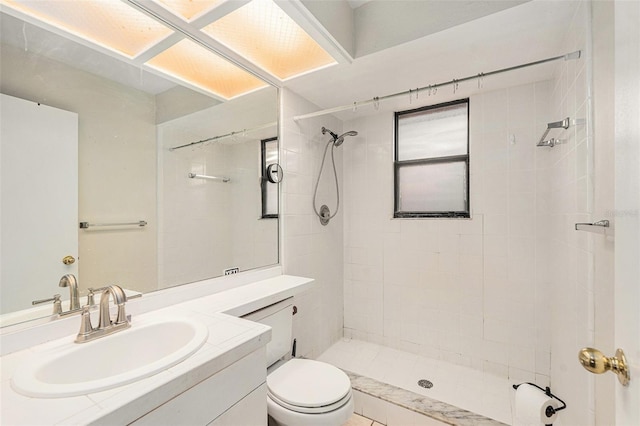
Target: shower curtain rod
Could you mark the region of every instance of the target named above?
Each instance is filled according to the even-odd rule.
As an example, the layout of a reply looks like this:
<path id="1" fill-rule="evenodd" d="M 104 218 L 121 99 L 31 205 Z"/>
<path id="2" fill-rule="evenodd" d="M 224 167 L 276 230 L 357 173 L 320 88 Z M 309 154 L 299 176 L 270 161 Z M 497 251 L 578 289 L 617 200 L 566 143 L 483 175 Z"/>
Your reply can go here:
<path id="1" fill-rule="evenodd" d="M 277 122 L 271 122 L 253 128 L 240 130 L 241 131 L 234 131 L 226 134 L 220 135 L 205 139 L 189 143 L 179 146 L 169 148 L 169 151 L 173 151 L 179 149 L 204 143 L 225 138 L 234 136 L 240 134 L 266 129 L 277 125 Z"/>
<path id="2" fill-rule="evenodd" d="M 355 102 L 353 104 L 340 106 L 302 115 L 294 116 L 293 119 L 296 122 L 300 120 L 324 115 L 356 108 L 361 106 L 378 103 L 382 101 L 388 100 L 396 97 L 417 94 L 422 91 L 428 90 L 430 91 L 445 86 L 482 78 L 519 69 L 542 64 L 562 59 L 566 60 L 579 59 L 582 51 L 578 50 L 567 54 L 505 68 L 462 78 L 439 83 L 405 91 L 361 101 Z"/>

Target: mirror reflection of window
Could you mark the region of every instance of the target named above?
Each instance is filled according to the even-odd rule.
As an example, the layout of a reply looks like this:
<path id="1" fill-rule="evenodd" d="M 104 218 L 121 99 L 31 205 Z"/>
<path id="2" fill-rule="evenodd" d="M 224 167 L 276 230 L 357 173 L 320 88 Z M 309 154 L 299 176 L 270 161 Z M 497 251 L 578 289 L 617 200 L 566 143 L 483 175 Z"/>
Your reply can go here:
<path id="1" fill-rule="evenodd" d="M 278 167 L 268 168 L 272 165 L 277 165 L 279 160 L 278 155 L 278 140 L 276 137 L 261 140 L 261 147 L 262 177 L 261 181 L 262 191 L 262 218 L 278 218 L 278 182 L 281 177 L 275 177 L 275 179 L 269 179 L 268 174 L 273 172 L 278 173 Z"/>

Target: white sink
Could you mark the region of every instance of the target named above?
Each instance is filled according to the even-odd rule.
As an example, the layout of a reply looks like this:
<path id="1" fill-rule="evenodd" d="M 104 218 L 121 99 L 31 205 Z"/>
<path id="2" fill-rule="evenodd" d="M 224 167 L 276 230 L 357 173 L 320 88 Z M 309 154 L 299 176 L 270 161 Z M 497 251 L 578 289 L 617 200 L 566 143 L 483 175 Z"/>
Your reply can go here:
<path id="1" fill-rule="evenodd" d="M 105 390 L 133 382 L 150 376 L 173 366 L 186 359 L 200 348 L 208 337 L 208 328 L 198 321 L 187 318 L 170 318 L 140 324 L 132 323 L 132 328 L 82 344 L 70 343 L 48 351 L 43 351 L 17 369 L 11 380 L 12 387 L 21 394 L 32 397 L 53 398 L 77 396 Z"/>

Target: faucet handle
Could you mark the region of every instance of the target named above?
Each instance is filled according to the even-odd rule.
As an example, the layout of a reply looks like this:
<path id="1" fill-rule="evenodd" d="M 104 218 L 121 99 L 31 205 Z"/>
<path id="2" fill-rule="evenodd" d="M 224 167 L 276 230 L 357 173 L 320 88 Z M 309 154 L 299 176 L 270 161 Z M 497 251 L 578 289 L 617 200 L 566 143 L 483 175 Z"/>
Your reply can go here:
<path id="1" fill-rule="evenodd" d="M 81 322 L 80 329 L 75 340 L 76 343 L 82 343 L 87 341 L 92 332 L 94 332 L 94 329 L 91 323 L 90 312 L 90 306 L 86 305 L 81 308 L 82 309 L 81 316 Z"/>
<path id="2" fill-rule="evenodd" d="M 32 305 L 36 305 L 45 303 L 53 301 L 53 314 L 58 314 L 62 313 L 61 299 L 61 295 L 60 294 L 56 294 L 51 298 L 45 299 L 32 301 Z"/>
<path id="3" fill-rule="evenodd" d="M 95 301 L 94 297 L 96 292 L 100 292 L 104 291 L 107 287 L 93 288 L 89 287 L 91 288 L 88 288 L 87 301 L 87 305 L 88 305 L 92 306 L 96 304 Z"/>

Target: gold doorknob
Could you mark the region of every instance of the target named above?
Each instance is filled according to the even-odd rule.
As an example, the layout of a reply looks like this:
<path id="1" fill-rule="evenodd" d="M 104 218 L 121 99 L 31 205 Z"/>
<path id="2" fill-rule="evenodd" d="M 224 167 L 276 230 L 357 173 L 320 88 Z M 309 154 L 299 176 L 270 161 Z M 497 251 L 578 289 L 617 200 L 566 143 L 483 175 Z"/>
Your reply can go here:
<path id="1" fill-rule="evenodd" d="M 62 261 L 65 265 L 70 265 L 74 263 L 75 262 L 75 258 L 72 256 L 68 255 L 63 258 Z"/>
<path id="2" fill-rule="evenodd" d="M 590 372 L 597 374 L 601 374 L 607 371 L 611 371 L 617 375 L 620 382 L 623 386 L 628 386 L 630 379 L 630 374 L 625 355 L 622 349 L 617 349 L 616 353 L 614 357 L 607 357 L 599 350 L 592 348 L 584 348 L 579 351 L 578 358 L 583 367 Z"/>

